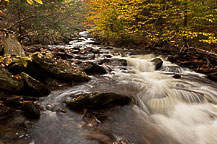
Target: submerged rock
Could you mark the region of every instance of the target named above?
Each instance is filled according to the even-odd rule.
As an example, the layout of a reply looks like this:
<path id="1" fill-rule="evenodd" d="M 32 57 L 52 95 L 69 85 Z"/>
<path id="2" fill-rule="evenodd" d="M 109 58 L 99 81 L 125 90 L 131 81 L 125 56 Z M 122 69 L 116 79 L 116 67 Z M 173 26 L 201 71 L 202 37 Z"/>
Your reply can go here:
<path id="1" fill-rule="evenodd" d="M 92 62 L 84 62 L 79 65 L 82 70 L 88 74 L 106 74 L 107 72 L 104 67 L 98 65 Z"/>
<path id="2" fill-rule="evenodd" d="M 21 103 L 21 106 L 23 110 L 26 117 L 33 119 L 39 119 L 40 117 L 40 107 L 36 104 L 30 101 L 26 101 L 26 102 Z"/>
<path id="3" fill-rule="evenodd" d="M 41 58 L 36 55 L 34 55 L 33 58 L 33 62 L 43 71 L 47 73 L 56 78 L 61 79 L 67 81 L 84 82 L 89 81 L 90 79 L 85 72 L 76 67 L 71 65 L 71 63 L 67 63 L 69 62 L 58 60 L 60 61 L 54 61 L 49 59 Z"/>
<path id="4" fill-rule="evenodd" d="M 33 95 L 40 96 L 44 96 L 50 94 L 50 90 L 43 84 L 39 81 L 35 79 L 27 74 L 23 72 L 22 71 L 21 76 L 28 88 L 30 88 L 31 94 Z"/>
<path id="5" fill-rule="evenodd" d="M 71 109 L 74 110 L 91 109 L 98 109 L 111 107 L 116 106 L 120 106 L 130 104 L 133 99 L 130 97 L 113 93 L 89 93 L 85 94 L 81 94 L 76 96 L 71 99 L 73 100 L 66 101 L 67 106 Z"/>
<path id="6" fill-rule="evenodd" d="M 162 66 L 163 64 L 163 60 L 159 58 L 156 58 L 151 61 L 152 62 L 153 62 L 155 66 L 155 70 L 159 70 Z"/>
<path id="7" fill-rule="evenodd" d="M 182 78 L 181 77 L 181 75 L 179 74 L 175 74 L 174 73 L 173 78 L 178 79 Z"/>
<path id="8" fill-rule="evenodd" d="M 9 72 L 8 71 L 8 70 L 2 67 L 0 69 L 0 89 L 1 89 L 14 92 L 19 92 L 24 88 L 24 84 L 23 81 L 20 80 L 16 78 Z"/>

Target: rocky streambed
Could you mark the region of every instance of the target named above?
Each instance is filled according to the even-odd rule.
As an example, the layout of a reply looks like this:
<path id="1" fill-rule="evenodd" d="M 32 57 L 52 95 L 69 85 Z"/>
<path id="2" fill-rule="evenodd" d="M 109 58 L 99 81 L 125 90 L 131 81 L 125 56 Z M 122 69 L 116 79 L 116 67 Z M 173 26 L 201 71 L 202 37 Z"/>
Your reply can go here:
<path id="1" fill-rule="evenodd" d="M 0 143 L 37 144 L 73 144 L 121 143 L 141 143 L 168 144 L 181 143 L 186 144 L 185 138 L 189 143 L 198 143 L 197 139 L 201 136 L 213 136 L 208 133 L 216 128 L 209 131 L 207 127 L 216 122 L 215 120 L 217 96 L 217 84 L 213 81 L 208 80 L 206 75 L 196 73 L 188 69 L 185 69 L 166 61 L 167 56 L 163 56 L 151 54 L 147 54 L 149 51 L 119 48 L 97 45 L 91 38 L 83 37 L 73 40 L 69 45 L 36 46 L 33 48 L 25 48 L 26 55 L 32 53 L 32 60 L 28 62 L 27 67 L 12 63 L 6 67 L 1 67 L 0 83 L 1 94 L 0 97 Z M 201 134 L 195 133 L 197 125 L 203 126 L 205 130 L 201 130 Z M 182 115 L 175 114 L 185 111 L 187 108 L 189 113 Z M 172 127 L 180 128 L 178 132 L 173 132 Z M 179 136 L 184 132 L 190 132 L 189 137 L 187 135 Z M 200 140 L 200 144 L 205 144 L 206 140 Z M 211 140 L 208 142 L 216 142 L 215 138 Z M 165 122 L 170 120 L 171 126 Z M 172 61 L 175 56 L 169 56 Z M 205 122 L 208 118 L 211 124 Z M 185 129 L 188 125 L 190 130 Z M 192 116 L 196 114 L 195 118 Z"/>

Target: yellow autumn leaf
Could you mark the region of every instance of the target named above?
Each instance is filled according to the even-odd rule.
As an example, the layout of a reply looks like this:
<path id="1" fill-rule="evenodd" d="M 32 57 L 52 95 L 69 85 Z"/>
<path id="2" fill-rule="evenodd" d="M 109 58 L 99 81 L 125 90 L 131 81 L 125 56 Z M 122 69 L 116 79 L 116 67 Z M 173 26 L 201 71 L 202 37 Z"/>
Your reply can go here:
<path id="1" fill-rule="evenodd" d="M 42 0 L 35 0 L 37 3 L 42 4 L 43 4 Z"/>
<path id="2" fill-rule="evenodd" d="M 31 6 L 33 3 L 33 1 L 31 0 L 26 0 L 28 4 L 29 3 Z"/>

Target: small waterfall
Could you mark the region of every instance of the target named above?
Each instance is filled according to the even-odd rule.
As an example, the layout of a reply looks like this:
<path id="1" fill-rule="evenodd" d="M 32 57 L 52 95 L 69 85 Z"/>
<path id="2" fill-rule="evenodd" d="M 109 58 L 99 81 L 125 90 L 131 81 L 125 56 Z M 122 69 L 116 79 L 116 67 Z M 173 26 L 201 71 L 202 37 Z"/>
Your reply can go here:
<path id="1" fill-rule="evenodd" d="M 203 75 L 183 69 L 166 61 L 162 69 L 158 71 L 154 71 L 154 67 L 151 62 L 152 56 L 148 55 L 149 56 L 137 57 L 124 57 L 128 62 L 128 73 L 119 71 L 116 71 L 115 75 L 117 79 L 123 83 L 130 83 L 138 88 L 138 92 L 134 96 L 138 104 L 136 105 L 126 107 L 110 116 L 113 122 L 108 123 L 101 127 L 102 130 L 108 130 L 116 136 L 126 139 L 135 144 L 213 144 L 217 143 L 217 91 L 217 85 L 208 80 L 204 79 Z M 175 79 L 172 77 L 174 73 L 178 73 L 182 75 L 182 79 Z M 86 133 L 85 135 L 91 137 L 95 137 Z M 212 85 L 206 84 L 208 83 L 212 83 Z M 92 133 L 99 135 L 93 131 Z"/>

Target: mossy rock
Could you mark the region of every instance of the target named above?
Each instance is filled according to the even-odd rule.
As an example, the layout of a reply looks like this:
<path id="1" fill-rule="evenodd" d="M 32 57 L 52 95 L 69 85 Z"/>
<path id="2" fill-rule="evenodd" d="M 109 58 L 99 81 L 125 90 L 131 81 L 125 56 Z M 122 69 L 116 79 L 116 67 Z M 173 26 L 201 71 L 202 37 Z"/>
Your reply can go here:
<path id="1" fill-rule="evenodd" d="M 84 82 L 89 81 L 90 79 L 85 72 L 80 69 L 76 67 L 71 65 L 72 64 L 65 61 L 57 60 L 56 61 L 44 58 L 41 58 L 37 55 L 33 55 L 33 61 L 40 69 L 54 77 L 60 79 L 67 81 Z"/>
<path id="2" fill-rule="evenodd" d="M 18 41 L 15 35 L 13 34 L 9 34 L 7 38 L 5 39 L 4 44 L 5 42 L 4 49 L 4 54 L 16 55 L 17 56 L 24 57 L 26 56 L 24 50 L 22 46 Z"/>
<path id="3" fill-rule="evenodd" d="M 15 92 L 19 92 L 24 88 L 24 84 L 23 81 L 16 78 L 9 72 L 8 71 L 8 70 L 2 67 L 0 67 L 0 89 L 2 89 L 8 91 Z"/>

